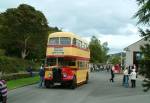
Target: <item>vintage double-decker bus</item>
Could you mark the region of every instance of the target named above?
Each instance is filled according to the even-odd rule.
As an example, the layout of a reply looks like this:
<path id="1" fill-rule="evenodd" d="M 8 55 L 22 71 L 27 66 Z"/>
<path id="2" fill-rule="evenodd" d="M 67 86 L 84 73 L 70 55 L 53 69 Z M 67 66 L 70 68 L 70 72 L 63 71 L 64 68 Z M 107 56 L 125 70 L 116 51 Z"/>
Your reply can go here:
<path id="1" fill-rule="evenodd" d="M 88 48 L 88 44 L 84 41 L 78 36 L 72 33 L 66 32 L 56 32 L 51 34 L 50 34 L 48 38 L 47 48 L 46 55 L 46 60 L 45 75 L 44 80 L 45 78 L 45 84 L 46 88 L 53 87 L 51 86 L 58 85 L 62 85 L 67 86 L 73 89 L 76 88 L 77 85 L 81 83 L 86 83 L 88 82 L 89 74 L 89 66 L 90 52 Z"/>

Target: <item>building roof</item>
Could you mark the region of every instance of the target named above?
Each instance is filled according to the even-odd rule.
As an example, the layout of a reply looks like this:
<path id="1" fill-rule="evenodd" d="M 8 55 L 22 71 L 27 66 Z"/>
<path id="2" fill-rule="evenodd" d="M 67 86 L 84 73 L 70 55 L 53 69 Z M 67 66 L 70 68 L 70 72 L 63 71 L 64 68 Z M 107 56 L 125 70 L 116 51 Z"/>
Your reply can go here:
<path id="1" fill-rule="evenodd" d="M 128 48 L 141 41 L 145 39 L 143 38 L 131 44 L 123 49 L 124 51 L 128 51 Z"/>
<path id="2" fill-rule="evenodd" d="M 124 48 L 124 51 L 128 51 L 129 48 L 134 46 L 135 45 L 139 43 L 141 43 L 141 46 L 145 44 L 150 44 L 150 40 L 149 38 L 146 42 L 145 38 L 143 38 L 141 39 L 136 42 L 135 42 Z"/>

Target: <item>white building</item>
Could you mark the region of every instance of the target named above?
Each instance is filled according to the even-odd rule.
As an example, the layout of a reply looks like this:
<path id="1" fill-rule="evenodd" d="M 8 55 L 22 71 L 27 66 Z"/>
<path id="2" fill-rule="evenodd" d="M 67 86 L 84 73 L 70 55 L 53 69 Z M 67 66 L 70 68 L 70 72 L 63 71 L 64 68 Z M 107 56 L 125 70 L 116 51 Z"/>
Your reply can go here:
<path id="1" fill-rule="evenodd" d="M 144 38 L 132 44 L 125 48 L 124 49 L 126 52 L 126 56 L 125 65 L 128 66 L 135 64 L 138 68 L 139 61 L 142 57 L 142 54 L 140 48 L 141 46 L 145 46 L 143 45 L 149 43 L 149 42 L 144 40 Z"/>

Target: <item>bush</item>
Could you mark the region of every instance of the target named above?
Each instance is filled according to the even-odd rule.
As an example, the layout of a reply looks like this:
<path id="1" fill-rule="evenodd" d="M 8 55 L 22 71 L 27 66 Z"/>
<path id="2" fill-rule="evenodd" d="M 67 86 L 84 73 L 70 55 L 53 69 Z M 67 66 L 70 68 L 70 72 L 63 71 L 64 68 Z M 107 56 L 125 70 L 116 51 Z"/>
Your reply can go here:
<path id="1" fill-rule="evenodd" d="M 1 49 L 0 50 L 0 56 L 4 56 L 5 54 L 5 50 Z"/>
<path id="2" fill-rule="evenodd" d="M 37 63 L 32 63 L 34 62 L 30 63 L 32 62 L 28 60 L 25 60 L 17 58 L 13 58 L 4 56 L 0 56 L 0 71 L 5 74 L 12 73 L 16 73 L 20 71 L 26 71 L 26 69 L 30 66 L 32 66 L 33 70 L 33 71 L 39 69 L 39 64 Z"/>
<path id="3" fill-rule="evenodd" d="M 6 74 L 2 76 L 2 79 L 6 80 L 6 81 L 18 79 L 30 77 L 32 76 L 28 73 L 26 72 L 23 73 L 18 73 Z M 34 76 L 38 75 L 36 74 L 38 73 L 34 73 Z"/>

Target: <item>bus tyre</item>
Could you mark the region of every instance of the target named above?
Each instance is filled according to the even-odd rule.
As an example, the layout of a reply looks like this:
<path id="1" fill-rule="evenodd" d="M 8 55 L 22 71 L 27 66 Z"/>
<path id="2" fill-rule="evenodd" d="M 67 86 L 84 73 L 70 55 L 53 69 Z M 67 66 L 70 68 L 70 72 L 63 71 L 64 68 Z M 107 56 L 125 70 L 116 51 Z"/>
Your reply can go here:
<path id="1" fill-rule="evenodd" d="M 46 80 L 45 83 L 44 83 L 46 88 L 51 88 L 52 87 L 52 83 L 51 82 Z"/>
<path id="2" fill-rule="evenodd" d="M 72 81 L 71 84 L 70 88 L 73 89 L 75 89 L 77 86 L 77 82 L 76 84 L 77 79 L 76 81 L 76 76 L 74 76 Z"/>
<path id="3" fill-rule="evenodd" d="M 89 76 L 87 72 L 85 84 L 87 84 L 89 79 Z"/>

